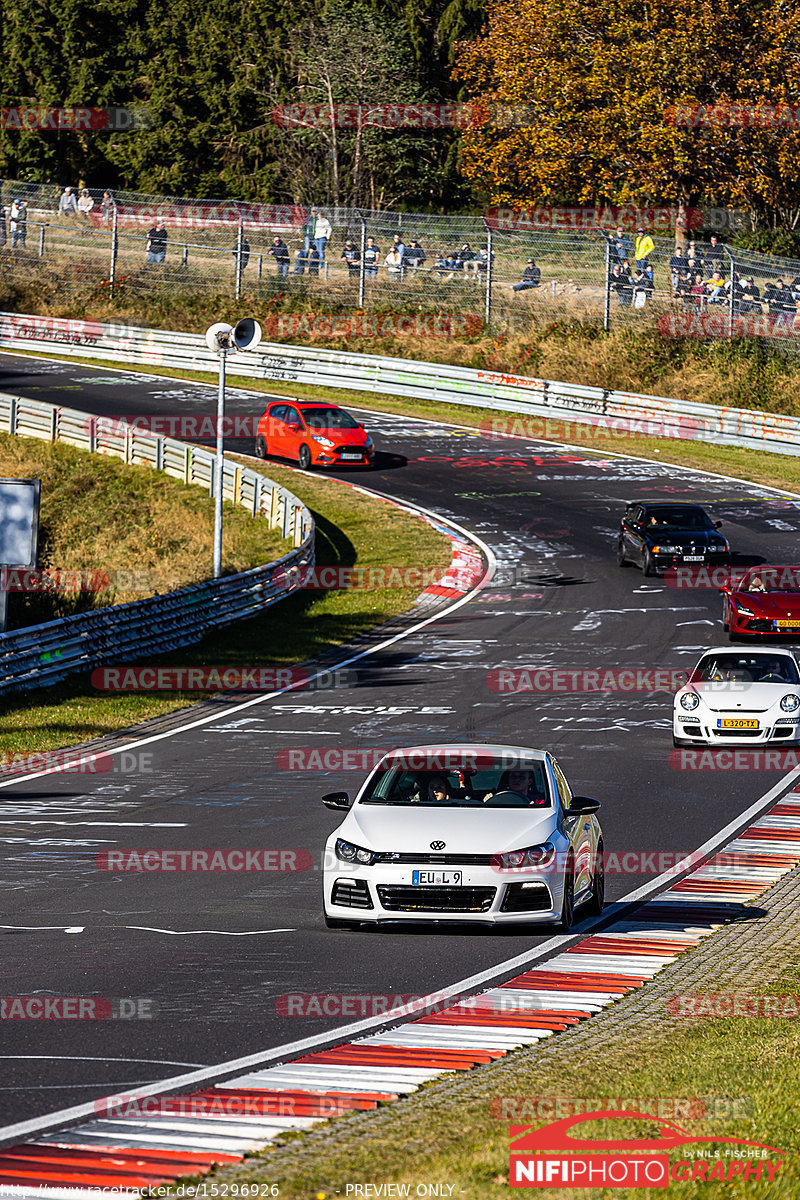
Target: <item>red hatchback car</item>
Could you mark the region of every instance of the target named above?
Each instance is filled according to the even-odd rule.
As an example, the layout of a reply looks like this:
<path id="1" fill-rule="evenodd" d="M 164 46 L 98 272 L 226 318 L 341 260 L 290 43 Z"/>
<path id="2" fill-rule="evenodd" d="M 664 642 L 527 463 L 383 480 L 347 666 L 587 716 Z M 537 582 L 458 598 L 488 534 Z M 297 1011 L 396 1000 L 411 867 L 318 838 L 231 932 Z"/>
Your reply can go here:
<path id="1" fill-rule="evenodd" d="M 762 566 L 748 570 L 743 577 L 719 589 L 723 595 L 723 627 L 733 643 L 744 636 L 771 636 L 782 637 L 800 635 L 800 567 L 793 565 Z"/>
<path id="2" fill-rule="evenodd" d="M 256 457 L 276 456 L 297 461 L 302 468 L 307 470 L 314 466 L 335 466 L 342 465 L 371 466 L 375 457 L 372 440 L 363 427 L 343 409 L 326 403 L 278 401 L 270 404 L 258 423 L 255 450 Z"/>

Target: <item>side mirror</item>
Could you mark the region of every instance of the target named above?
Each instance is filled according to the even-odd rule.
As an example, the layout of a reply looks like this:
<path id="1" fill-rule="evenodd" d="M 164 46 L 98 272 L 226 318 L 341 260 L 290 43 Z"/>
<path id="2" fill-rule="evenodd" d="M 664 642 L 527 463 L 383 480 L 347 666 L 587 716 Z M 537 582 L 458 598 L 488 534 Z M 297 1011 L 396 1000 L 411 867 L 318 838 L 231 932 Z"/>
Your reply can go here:
<path id="1" fill-rule="evenodd" d="M 326 808 L 341 810 L 349 810 L 351 803 L 348 792 L 334 792 L 323 795 L 322 801 Z"/>
<path id="2" fill-rule="evenodd" d="M 718 521 L 714 522 L 714 529 L 719 529 L 722 527 L 723 523 L 722 521 Z"/>
<path id="3" fill-rule="evenodd" d="M 301 426 L 297 422 L 291 421 L 293 422 L 286 422 L 289 429 L 295 432 L 301 432 Z"/>
<path id="4" fill-rule="evenodd" d="M 580 796 L 573 796 L 568 810 L 568 814 L 575 814 L 588 815 L 594 813 L 599 810 L 600 804 L 596 799 Z"/>

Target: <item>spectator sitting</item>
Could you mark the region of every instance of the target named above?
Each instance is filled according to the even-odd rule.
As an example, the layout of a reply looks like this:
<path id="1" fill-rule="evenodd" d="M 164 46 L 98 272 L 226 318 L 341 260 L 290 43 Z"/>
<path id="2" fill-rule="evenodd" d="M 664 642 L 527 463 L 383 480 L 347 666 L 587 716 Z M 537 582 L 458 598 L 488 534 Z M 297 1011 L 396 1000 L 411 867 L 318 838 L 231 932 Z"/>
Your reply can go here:
<path id="1" fill-rule="evenodd" d="M 706 283 L 706 289 L 708 293 L 708 304 L 719 304 L 724 302 L 725 297 L 724 295 L 726 282 L 719 269 L 715 268 L 711 278 Z"/>
<path id="2" fill-rule="evenodd" d="M 293 274 L 302 276 L 305 272 L 305 268 L 308 262 L 308 251 L 304 248 L 295 250 L 295 260 Z"/>
<path id="3" fill-rule="evenodd" d="M 346 242 L 343 252 L 340 256 L 342 260 L 346 261 L 350 277 L 356 276 L 360 276 L 360 269 L 361 257 L 359 249 L 355 247 L 353 242 L 350 240 Z"/>
<path id="4" fill-rule="evenodd" d="M 513 291 L 517 292 L 539 287 L 541 273 L 533 258 L 531 258 L 524 269 L 521 281 L 513 286 Z"/>
<path id="5" fill-rule="evenodd" d="M 654 288 L 652 276 L 652 271 L 647 269 L 649 264 L 645 263 L 637 270 L 633 280 L 634 293 L 640 296 L 637 307 L 643 307 L 648 296 L 652 295 Z"/>
<path id="6" fill-rule="evenodd" d="M 323 260 L 316 245 L 312 244 L 308 254 L 308 271 L 309 277 L 319 277 L 320 265 Z"/>
<path id="7" fill-rule="evenodd" d="M 800 298 L 800 274 L 790 283 L 789 288 L 795 298 L 796 299 Z"/>
<path id="8" fill-rule="evenodd" d="M 694 280 L 690 270 L 685 270 L 680 275 L 676 292 L 676 297 L 683 302 L 683 312 L 689 312 L 691 307 L 691 295 Z"/>
<path id="9" fill-rule="evenodd" d="M 81 192 L 80 197 L 77 202 L 77 209 L 83 216 L 88 216 L 94 208 L 94 201 L 85 187 Z"/>
<path id="10" fill-rule="evenodd" d="M 431 270 L 442 275 L 449 270 L 449 268 L 445 259 L 441 252 L 436 252 L 433 266 Z"/>
<path id="11" fill-rule="evenodd" d="M 616 263 L 612 270 L 612 274 L 610 286 L 617 292 L 619 302 L 621 306 L 630 306 L 632 301 L 633 289 L 633 283 L 627 261 L 626 259 L 622 264 Z"/>
<path id="12" fill-rule="evenodd" d="M 455 257 L 455 269 L 465 269 L 465 264 L 470 263 L 476 258 L 475 252 L 471 248 L 469 243 L 464 243 L 458 252 Z"/>
<path id="13" fill-rule="evenodd" d="M 404 242 L 399 234 L 394 234 L 392 245 L 390 249 L 399 253 L 401 265 L 405 257 L 406 247 Z"/>
<path id="14" fill-rule="evenodd" d="M 399 280 L 402 276 L 402 272 L 403 256 L 394 245 L 384 259 L 390 277 Z"/>
<path id="15" fill-rule="evenodd" d="M 690 294 L 692 299 L 692 311 L 701 312 L 705 309 L 707 296 L 707 289 L 700 271 L 695 274 L 694 282 L 690 290 Z"/>
<path id="16" fill-rule="evenodd" d="M 246 268 L 249 261 L 250 251 L 250 245 L 246 238 L 243 238 L 241 244 L 241 267 L 242 271 Z M 235 259 L 238 257 L 239 251 L 238 243 L 233 246 L 232 253 Z"/>
<path id="17" fill-rule="evenodd" d="M 758 288 L 754 283 L 753 277 L 748 277 L 743 283 L 739 303 L 739 311 L 744 314 L 755 313 L 761 313 L 760 293 Z"/>
<path id="18" fill-rule="evenodd" d="M 466 265 L 465 271 L 469 271 L 471 264 L 473 271 L 473 277 L 477 280 L 481 272 L 487 272 L 489 264 L 489 253 L 488 246 L 483 245 L 471 263 Z M 494 261 L 494 251 L 492 251 L 491 260 Z"/>
<path id="19" fill-rule="evenodd" d="M 72 188 L 67 186 L 61 196 L 59 201 L 58 214 L 61 216 L 71 216 L 77 213 L 78 209 L 77 201 Z"/>
<path id="20" fill-rule="evenodd" d="M 146 263 L 163 263 L 165 260 L 168 236 L 163 221 L 158 220 L 148 233 L 146 246 L 147 254 Z"/>
<path id="21" fill-rule="evenodd" d="M 404 261 L 404 265 L 412 271 L 417 271 L 427 259 L 424 251 L 417 240 L 415 238 L 405 250 Z"/>

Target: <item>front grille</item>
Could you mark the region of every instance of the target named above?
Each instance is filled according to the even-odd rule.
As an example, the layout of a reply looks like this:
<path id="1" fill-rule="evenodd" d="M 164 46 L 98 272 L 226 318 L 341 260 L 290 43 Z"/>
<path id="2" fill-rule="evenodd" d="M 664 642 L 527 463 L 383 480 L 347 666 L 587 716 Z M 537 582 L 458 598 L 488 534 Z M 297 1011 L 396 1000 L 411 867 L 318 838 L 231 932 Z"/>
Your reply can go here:
<path id="1" fill-rule="evenodd" d="M 336 880 L 333 886 L 331 898 L 331 904 L 361 909 L 370 909 L 374 907 L 366 880 Z"/>
<path id="2" fill-rule="evenodd" d="M 395 863 L 399 865 L 416 864 L 450 866 L 494 866 L 497 855 L 472 854 L 420 853 L 403 853 L 381 852 L 375 855 L 374 862 L 381 863 Z"/>
<path id="3" fill-rule="evenodd" d="M 548 888 L 544 883 L 538 883 L 526 885 L 518 883 L 508 885 L 501 906 L 501 912 L 525 912 L 544 911 L 552 908 L 552 898 Z"/>
<path id="4" fill-rule="evenodd" d="M 363 457 L 366 452 L 363 447 L 350 445 L 340 445 L 333 448 L 333 453 L 338 454 L 357 454 Z"/>
<path id="5" fill-rule="evenodd" d="M 760 729 L 713 729 L 712 732 L 715 736 L 722 738 L 762 738 L 764 735 L 764 730 Z"/>
<path id="6" fill-rule="evenodd" d="M 496 894 L 496 887 L 422 887 L 395 885 L 379 885 L 377 889 L 379 898 L 383 908 L 389 911 L 420 912 L 487 912 L 491 906 Z"/>

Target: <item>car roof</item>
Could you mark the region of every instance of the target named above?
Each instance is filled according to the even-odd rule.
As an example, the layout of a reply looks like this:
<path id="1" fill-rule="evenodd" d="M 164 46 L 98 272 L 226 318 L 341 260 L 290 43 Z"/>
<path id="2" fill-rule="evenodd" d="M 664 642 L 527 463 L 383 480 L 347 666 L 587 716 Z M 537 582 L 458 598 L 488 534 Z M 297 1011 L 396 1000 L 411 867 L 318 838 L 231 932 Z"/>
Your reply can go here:
<path id="1" fill-rule="evenodd" d="M 400 747 L 396 747 L 388 751 L 380 761 L 382 762 L 394 755 L 408 757 L 413 756 L 440 757 L 449 755 L 456 756 L 469 753 L 489 757 L 525 758 L 534 761 L 544 761 L 548 752 L 534 748 L 508 745 L 477 743 L 439 743 Z"/>
<path id="2" fill-rule="evenodd" d="M 796 654 L 791 648 L 775 646 L 733 646 L 729 644 L 713 647 L 705 650 L 701 656 L 701 660 L 709 655 L 723 653 L 729 654 L 760 655 L 767 657 L 773 657 L 777 654 L 787 656 L 796 659 Z"/>
<path id="3" fill-rule="evenodd" d="M 655 506 L 677 508 L 683 507 L 688 508 L 704 508 L 700 502 L 690 501 L 678 501 L 665 498 L 659 499 L 643 499 L 628 501 L 628 507 L 639 505 L 646 507 Z"/>

